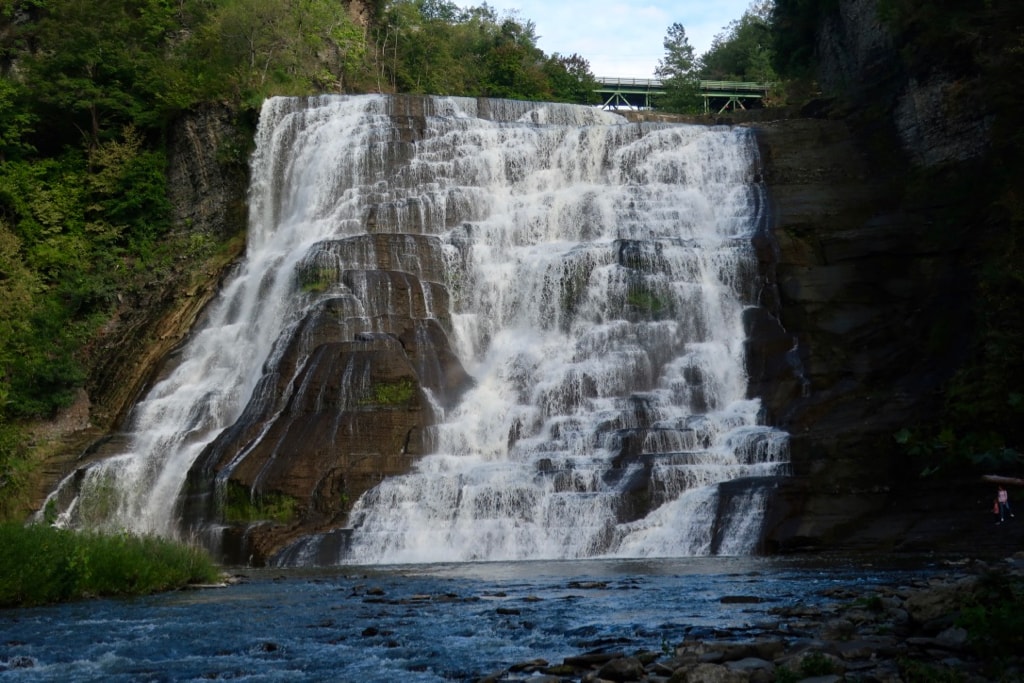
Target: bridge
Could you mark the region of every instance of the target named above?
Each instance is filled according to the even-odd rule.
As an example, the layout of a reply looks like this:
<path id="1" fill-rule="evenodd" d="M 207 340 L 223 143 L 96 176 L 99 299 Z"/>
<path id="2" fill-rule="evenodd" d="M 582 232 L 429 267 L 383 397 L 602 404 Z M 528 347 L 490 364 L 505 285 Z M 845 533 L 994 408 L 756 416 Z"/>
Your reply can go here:
<path id="1" fill-rule="evenodd" d="M 657 96 L 666 94 L 663 83 L 660 79 L 597 77 L 598 88 L 594 91 L 600 94 L 603 101 L 602 109 L 616 109 L 620 106 L 646 109 L 653 108 Z M 747 109 L 743 100 L 752 101 L 763 99 L 771 85 L 767 83 L 728 81 L 700 80 L 700 93 L 703 99 L 705 114 L 715 110 L 718 114 L 728 109 Z"/>

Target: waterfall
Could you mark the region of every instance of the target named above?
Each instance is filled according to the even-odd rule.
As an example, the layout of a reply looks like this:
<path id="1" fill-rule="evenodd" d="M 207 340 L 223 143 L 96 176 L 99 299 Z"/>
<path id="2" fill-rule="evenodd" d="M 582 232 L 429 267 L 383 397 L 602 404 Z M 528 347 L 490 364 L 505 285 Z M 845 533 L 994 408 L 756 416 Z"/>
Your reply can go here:
<path id="1" fill-rule="evenodd" d="M 355 183 L 367 159 L 354 152 L 365 145 L 367 110 L 384 111 L 379 99 L 334 100 L 329 107 L 306 109 L 299 100 L 278 99 L 268 100 L 261 115 L 267 124 L 258 128 L 250 191 L 247 254 L 236 275 L 229 280 L 163 378 L 133 407 L 125 434 L 117 440 L 121 452 L 94 462 L 70 475 L 49 498 L 61 509 L 58 523 L 70 526 L 168 536 L 178 535 L 178 502 L 188 471 L 208 443 L 240 417 L 264 372 L 282 330 L 301 319 L 302 310 L 294 307 L 295 267 L 309 246 L 330 235 L 352 210 L 353 197 L 336 196 L 323 186 L 329 181 L 315 174 L 323 168 L 314 162 L 324 144 L 352 162 L 336 170 L 338 185 Z M 295 174 L 294 184 L 282 185 L 282 178 Z M 290 155 L 279 155 L 281 148 L 295 150 Z"/>
<path id="2" fill-rule="evenodd" d="M 615 115 L 579 106 L 455 98 L 423 99 L 423 111 L 405 112 L 390 97 L 332 96 L 308 100 L 273 98 L 263 106 L 252 170 L 249 243 L 245 260 L 158 384 L 138 403 L 116 451 L 77 472 L 53 495 L 65 524 L 175 535 L 180 527 L 181 493 L 190 471 L 232 434 L 246 433 L 216 476 L 223 483 L 290 408 L 306 379 L 283 379 L 287 348 L 315 343 L 303 322 L 316 312 L 346 310 L 345 336 L 361 339 L 386 337 L 395 311 L 435 324 L 472 381 L 453 398 L 424 379 L 429 448 L 404 475 L 386 477 L 353 502 L 344 531 L 315 529 L 278 555 L 278 564 L 329 562 L 373 563 L 737 554 L 754 551 L 770 481 L 787 470 L 787 435 L 763 423 L 759 400 L 746 396 L 743 311 L 757 304 L 758 269 L 751 241 L 764 217 L 753 134 L 738 128 L 629 123 Z M 437 373 L 438 355 L 419 353 L 414 364 L 419 377 Z M 352 409 L 368 369 L 344 393 L 338 404 Z M 346 541 L 325 557 L 326 540 L 341 533 Z M 295 377 L 321 361 L 306 358 Z M 371 269 L 387 261 L 387 278 Z M 329 404 L 320 392 L 317 411 Z"/>

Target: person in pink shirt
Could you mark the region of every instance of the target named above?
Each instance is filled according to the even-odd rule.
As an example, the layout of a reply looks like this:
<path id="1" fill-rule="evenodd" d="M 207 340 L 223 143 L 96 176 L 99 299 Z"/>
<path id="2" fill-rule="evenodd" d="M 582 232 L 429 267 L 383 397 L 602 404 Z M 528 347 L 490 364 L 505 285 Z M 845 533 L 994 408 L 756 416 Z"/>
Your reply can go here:
<path id="1" fill-rule="evenodd" d="M 1007 515 L 1012 518 L 1015 517 L 1011 510 L 1008 498 L 1008 493 L 1004 486 L 998 485 L 997 497 L 999 516 L 999 520 L 996 524 L 1000 524 L 1004 522 Z"/>

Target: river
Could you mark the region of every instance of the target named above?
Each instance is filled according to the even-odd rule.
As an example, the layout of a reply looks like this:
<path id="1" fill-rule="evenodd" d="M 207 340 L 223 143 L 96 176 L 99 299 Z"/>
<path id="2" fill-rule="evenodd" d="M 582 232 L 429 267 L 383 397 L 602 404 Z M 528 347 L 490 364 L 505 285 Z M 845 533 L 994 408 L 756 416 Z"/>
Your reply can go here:
<path id="1" fill-rule="evenodd" d="M 765 633 L 786 633 L 789 626 L 772 612 L 794 604 L 827 605 L 838 587 L 868 593 L 874 586 L 904 584 L 942 571 L 938 561 L 825 558 L 707 557 L 658 560 L 611 560 L 474 563 L 335 568 L 328 570 L 239 570 L 232 585 L 181 591 L 132 600 L 100 599 L 56 606 L 0 611 L 0 677 L 5 681 L 402 681 L 409 682 L 472 681 L 525 660 L 542 658 L 555 665 L 568 656 L 596 650 L 660 652 L 683 640 L 719 637 L 753 638 Z"/>

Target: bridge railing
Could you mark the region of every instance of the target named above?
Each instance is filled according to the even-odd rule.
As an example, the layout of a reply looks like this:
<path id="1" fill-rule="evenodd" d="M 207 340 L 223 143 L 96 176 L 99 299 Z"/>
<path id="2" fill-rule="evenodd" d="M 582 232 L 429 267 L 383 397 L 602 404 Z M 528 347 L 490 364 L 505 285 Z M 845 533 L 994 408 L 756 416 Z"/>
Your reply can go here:
<path id="1" fill-rule="evenodd" d="M 767 91 L 771 85 L 767 83 L 728 81 L 700 80 L 700 90 L 711 91 L 750 92 L 762 92 Z"/>
<path id="2" fill-rule="evenodd" d="M 658 88 L 662 87 L 662 81 L 659 79 L 635 78 L 629 78 L 607 77 L 609 78 L 596 77 L 595 80 L 601 85 L 621 85 L 642 86 L 650 88 Z"/>
<path id="3" fill-rule="evenodd" d="M 701 80 L 699 83 L 701 91 L 718 92 L 764 92 L 770 89 L 770 83 L 710 80 Z M 627 86 L 640 87 L 649 90 L 661 89 L 665 85 L 661 79 L 609 77 L 605 78 L 598 77 L 594 78 L 602 88 L 621 86 Z"/>

